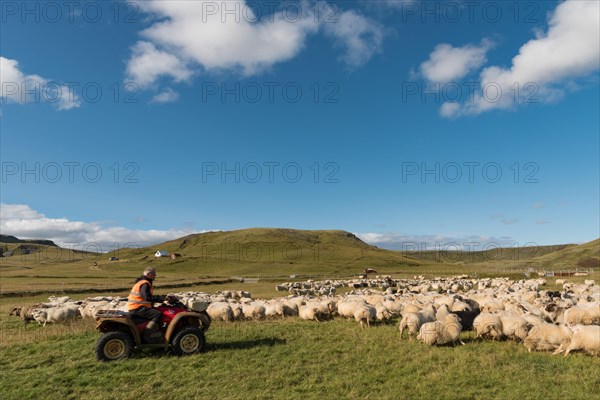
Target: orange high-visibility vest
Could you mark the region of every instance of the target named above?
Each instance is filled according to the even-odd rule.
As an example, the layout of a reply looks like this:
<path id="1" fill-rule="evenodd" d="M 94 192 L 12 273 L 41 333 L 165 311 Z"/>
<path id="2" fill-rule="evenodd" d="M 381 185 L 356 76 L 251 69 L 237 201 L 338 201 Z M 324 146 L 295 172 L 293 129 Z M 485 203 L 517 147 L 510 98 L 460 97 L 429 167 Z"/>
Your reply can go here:
<path id="1" fill-rule="evenodd" d="M 152 303 L 149 301 L 144 299 L 141 295 L 141 286 L 145 284 L 150 284 L 150 292 L 153 296 L 153 288 L 152 283 L 148 280 L 142 279 L 135 284 L 132 289 L 128 297 L 128 310 L 136 309 L 142 307 L 152 307 Z"/>

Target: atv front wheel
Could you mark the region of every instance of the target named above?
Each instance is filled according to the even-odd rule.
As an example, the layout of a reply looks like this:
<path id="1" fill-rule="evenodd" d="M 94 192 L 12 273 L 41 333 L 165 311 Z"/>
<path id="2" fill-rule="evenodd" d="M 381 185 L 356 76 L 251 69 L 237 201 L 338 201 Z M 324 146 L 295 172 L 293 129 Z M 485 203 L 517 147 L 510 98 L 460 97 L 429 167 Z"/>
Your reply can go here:
<path id="1" fill-rule="evenodd" d="M 175 335 L 172 343 L 173 345 L 172 351 L 174 355 L 178 356 L 191 355 L 200 352 L 204 348 L 205 342 L 205 337 L 203 331 L 202 331 L 196 327 L 185 327 Z"/>
<path id="2" fill-rule="evenodd" d="M 101 336 L 96 345 L 95 353 L 98 361 L 113 361 L 128 357 L 131 355 L 133 348 L 133 341 L 130 335 L 124 332 L 107 332 Z"/>

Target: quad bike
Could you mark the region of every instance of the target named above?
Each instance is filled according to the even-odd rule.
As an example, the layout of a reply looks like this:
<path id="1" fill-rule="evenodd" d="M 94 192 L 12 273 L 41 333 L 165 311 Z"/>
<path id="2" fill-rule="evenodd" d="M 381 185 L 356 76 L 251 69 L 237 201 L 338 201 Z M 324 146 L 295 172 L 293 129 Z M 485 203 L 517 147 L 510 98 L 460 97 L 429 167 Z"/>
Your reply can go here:
<path id="1" fill-rule="evenodd" d="M 95 314 L 96 324 L 96 329 L 102 333 L 96 345 L 95 354 L 98 361 L 112 361 L 129 357 L 133 351 L 148 348 L 162 349 L 169 351 L 178 356 L 188 355 L 200 352 L 205 344 L 205 337 L 204 333 L 210 326 L 211 320 L 206 310 L 208 304 L 195 304 L 192 309 L 177 301 L 171 301 L 172 304 L 163 304 L 155 308 L 162 312 L 162 325 L 158 333 L 151 337 L 144 335 L 144 330 L 149 321 L 126 312 L 117 310 L 100 310 Z"/>

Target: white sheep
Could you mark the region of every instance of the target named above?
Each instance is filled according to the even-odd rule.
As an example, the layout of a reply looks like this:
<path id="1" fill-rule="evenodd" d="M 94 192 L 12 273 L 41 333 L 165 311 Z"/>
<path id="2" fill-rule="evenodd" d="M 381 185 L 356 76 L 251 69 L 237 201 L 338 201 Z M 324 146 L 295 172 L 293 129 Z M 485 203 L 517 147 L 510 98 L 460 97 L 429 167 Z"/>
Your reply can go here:
<path id="1" fill-rule="evenodd" d="M 300 319 L 307 320 L 313 320 L 318 322 L 319 320 L 318 316 L 318 312 L 314 305 L 303 305 L 299 307 L 298 311 L 299 311 L 298 315 Z"/>
<path id="2" fill-rule="evenodd" d="M 283 306 L 283 315 L 286 316 L 298 316 L 299 312 L 299 307 L 298 302 L 292 301 L 284 301 Z M 301 301 L 300 304 L 302 303 Z"/>
<path id="3" fill-rule="evenodd" d="M 408 313 L 404 313 L 399 327 L 400 333 L 400 338 L 401 340 L 404 329 L 408 329 L 408 336 L 410 341 L 412 337 L 418 334 L 421 327 L 424 323 L 431 322 L 435 322 L 435 312 L 434 307 L 430 305 L 422 310 L 416 313 L 410 312 Z"/>
<path id="4" fill-rule="evenodd" d="M 527 337 L 528 333 L 527 325 L 528 325 L 527 320 L 521 317 L 512 315 L 501 315 L 500 318 L 502 326 L 502 331 L 503 335 L 510 339 L 519 341 L 519 340 L 523 341 Z"/>
<path id="5" fill-rule="evenodd" d="M 472 307 L 467 303 L 463 301 L 456 300 L 452 305 L 451 307 L 451 311 L 454 312 L 468 312 L 472 311 Z"/>
<path id="6" fill-rule="evenodd" d="M 244 315 L 243 316 L 242 306 L 240 303 L 232 302 L 230 303 L 229 303 L 231 310 L 232 308 L 233 317 L 235 320 L 239 320 L 243 319 Z"/>
<path id="7" fill-rule="evenodd" d="M 264 305 L 265 309 L 265 316 L 268 317 L 275 317 L 284 316 L 284 306 L 282 302 L 278 301 L 270 301 L 272 302 L 268 302 Z"/>
<path id="8" fill-rule="evenodd" d="M 403 314 L 410 313 L 416 313 L 420 311 L 421 311 L 421 307 L 413 303 L 408 303 L 403 306 L 402 312 Z"/>
<path id="9" fill-rule="evenodd" d="M 93 318 L 96 312 L 97 311 L 103 309 L 111 309 L 111 304 L 109 300 L 93 301 L 88 302 L 87 301 L 78 306 L 79 314 L 84 318 Z"/>
<path id="10" fill-rule="evenodd" d="M 337 301 L 331 298 L 327 298 L 323 300 L 322 299 L 321 303 L 328 311 L 328 317 L 333 317 L 337 312 Z"/>
<path id="11" fill-rule="evenodd" d="M 345 299 L 337 303 L 337 310 L 338 314 L 347 318 L 354 318 L 354 314 L 357 308 L 361 305 L 366 304 L 364 300 L 360 299 Z"/>
<path id="12" fill-rule="evenodd" d="M 572 332 L 570 328 L 563 324 L 556 325 L 548 323 L 541 323 L 543 324 L 533 326 L 530 330 L 528 335 L 523 342 L 530 353 L 533 350 L 556 350 L 567 345 L 572 337 Z"/>
<path id="13" fill-rule="evenodd" d="M 48 299 L 52 304 L 57 305 L 69 302 L 72 299 L 68 296 L 57 297 L 55 296 L 50 296 Z"/>
<path id="14" fill-rule="evenodd" d="M 500 311 L 504 311 L 505 307 L 503 303 L 496 301 L 491 300 L 481 304 L 480 308 L 482 312 L 492 313 Z"/>
<path id="15" fill-rule="evenodd" d="M 395 317 L 401 315 L 403 308 L 403 307 L 402 303 L 396 301 L 390 300 L 384 300 L 381 304 L 386 307 L 386 309 L 390 312 L 392 317 Z"/>
<path id="16" fill-rule="evenodd" d="M 233 311 L 230 306 L 228 302 L 216 302 L 210 304 L 206 310 L 212 320 L 221 320 L 227 322 L 233 321 L 234 317 Z"/>
<path id="17" fill-rule="evenodd" d="M 448 305 L 444 304 L 440 305 L 442 306 L 439 306 L 436 312 L 436 320 L 441 320 L 445 318 L 446 316 L 450 314 L 450 311 Z"/>
<path id="18" fill-rule="evenodd" d="M 417 339 L 431 345 L 441 345 L 458 342 L 465 346 L 465 343 L 460 338 L 460 334 L 462 330 L 462 327 L 460 323 L 460 318 L 454 314 L 447 314 L 440 320 L 433 322 L 424 323 L 421 327 L 418 334 Z"/>
<path id="19" fill-rule="evenodd" d="M 308 302 L 306 305 L 300 306 L 298 310 L 299 312 L 298 314 L 301 319 L 307 320 L 322 321 L 328 318 L 330 314 L 327 304 L 320 302 L 314 302 Z"/>
<path id="20" fill-rule="evenodd" d="M 265 307 L 261 305 L 249 303 L 243 303 L 242 306 L 242 310 L 243 316 L 247 319 L 253 319 L 257 320 L 265 318 Z"/>
<path id="21" fill-rule="evenodd" d="M 565 346 L 561 346 L 554 354 L 558 354 L 564 351 L 565 358 L 572 350 L 582 350 L 587 353 L 596 356 L 600 355 L 600 326 L 594 325 L 587 326 L 583 325 L 577 325 L 572 328 L 572 335 L 570 343 Z"/>
<path id="22" fill-rule="evenodd" d="M 383 303 L 377 303 L 375 306 L 376 312 L 376 316 L 377 320 L 384 321 L 391 319 L 392 315 L 392 314 Z"/>
<path id="23" fill-rule="evenodd" d="M 33 312 L 33 317 L 39 324 L 43 323 L 44 328 L 47 323 L 58 323 L 77 318 L 79 316 L 78 307 L 68 306 L 59 306 L 61 307 L 45 308 L 39 309 Z"/>
<path id="24" fill-rule="evenodd" d="M 475 318 L 473 322 L 473 326 L 476 332 L 476 338 L 481 337 L 489 337 L 493 339 L 499 339 L 502 335 L 502 323 L 500 317 L 494 314 L 488 313 L 481 313 Z"/>
<path id="25" fill-rule="evenodd" d="M 368 304 L 361 304 L 355 309 L 354 316 L 355 320 L 360 323 L 361 328 L 365 328 L 364 327 L 365 322 L 367 326 L 370 327 L 370 323 L 375 320 L 377 316 L 377 312 L 376 308 Z"/>
<path id="26" fill-rule="evenodd" d="M 565 310 L 563 315 L 562 322 L 566 324 L 571 326 L 578 325 L 600 325 L 600 305 L 596 304 L 591 304 L 589 305 L 578 305 Z"/>
<path id="27" fill-rule="evenodd" d="M 542 324 L 547 321 L 545 321 L 539 316 L 528 312 L 520 316 L 524 319 L 526 320 L 528 325 L 528 329 L 533 326 L 537 325 Z"/>
<path id="28" fill-rule="evenodd" d="M 372 294 L 374 295 L 370 295 L 364 296 L 364 300 L 369 304 L 374 306 L 375 305 L 382 302 L 384 300 L 384 296 L 381 294 Z"/>

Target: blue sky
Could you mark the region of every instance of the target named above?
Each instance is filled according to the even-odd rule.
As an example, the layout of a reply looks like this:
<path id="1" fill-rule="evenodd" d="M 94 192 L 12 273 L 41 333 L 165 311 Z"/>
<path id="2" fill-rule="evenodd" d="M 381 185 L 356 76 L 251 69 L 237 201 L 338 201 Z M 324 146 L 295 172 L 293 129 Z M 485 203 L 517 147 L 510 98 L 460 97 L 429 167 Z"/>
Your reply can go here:
<path id="1" fill-rule="evenodd" d="M 24 238 L 50 238 L 62 243 L 99 243 L 104 251 L 114 243 L 152 244 L 194 232 L 259 227 L 348 230 L 381 247 L 438 246 L 496 243 L 504 246 L 586 242 L 599 237 L 599 131 L 600 5 L 598 0 L 531 2 L 402 1 L 294 2 L 228 2 L 228 15 L 221 1 L 84 2 L 70 9 L 61 2 L 3 2 L 0 45 L 2 200 L 1 232 Z"/>

